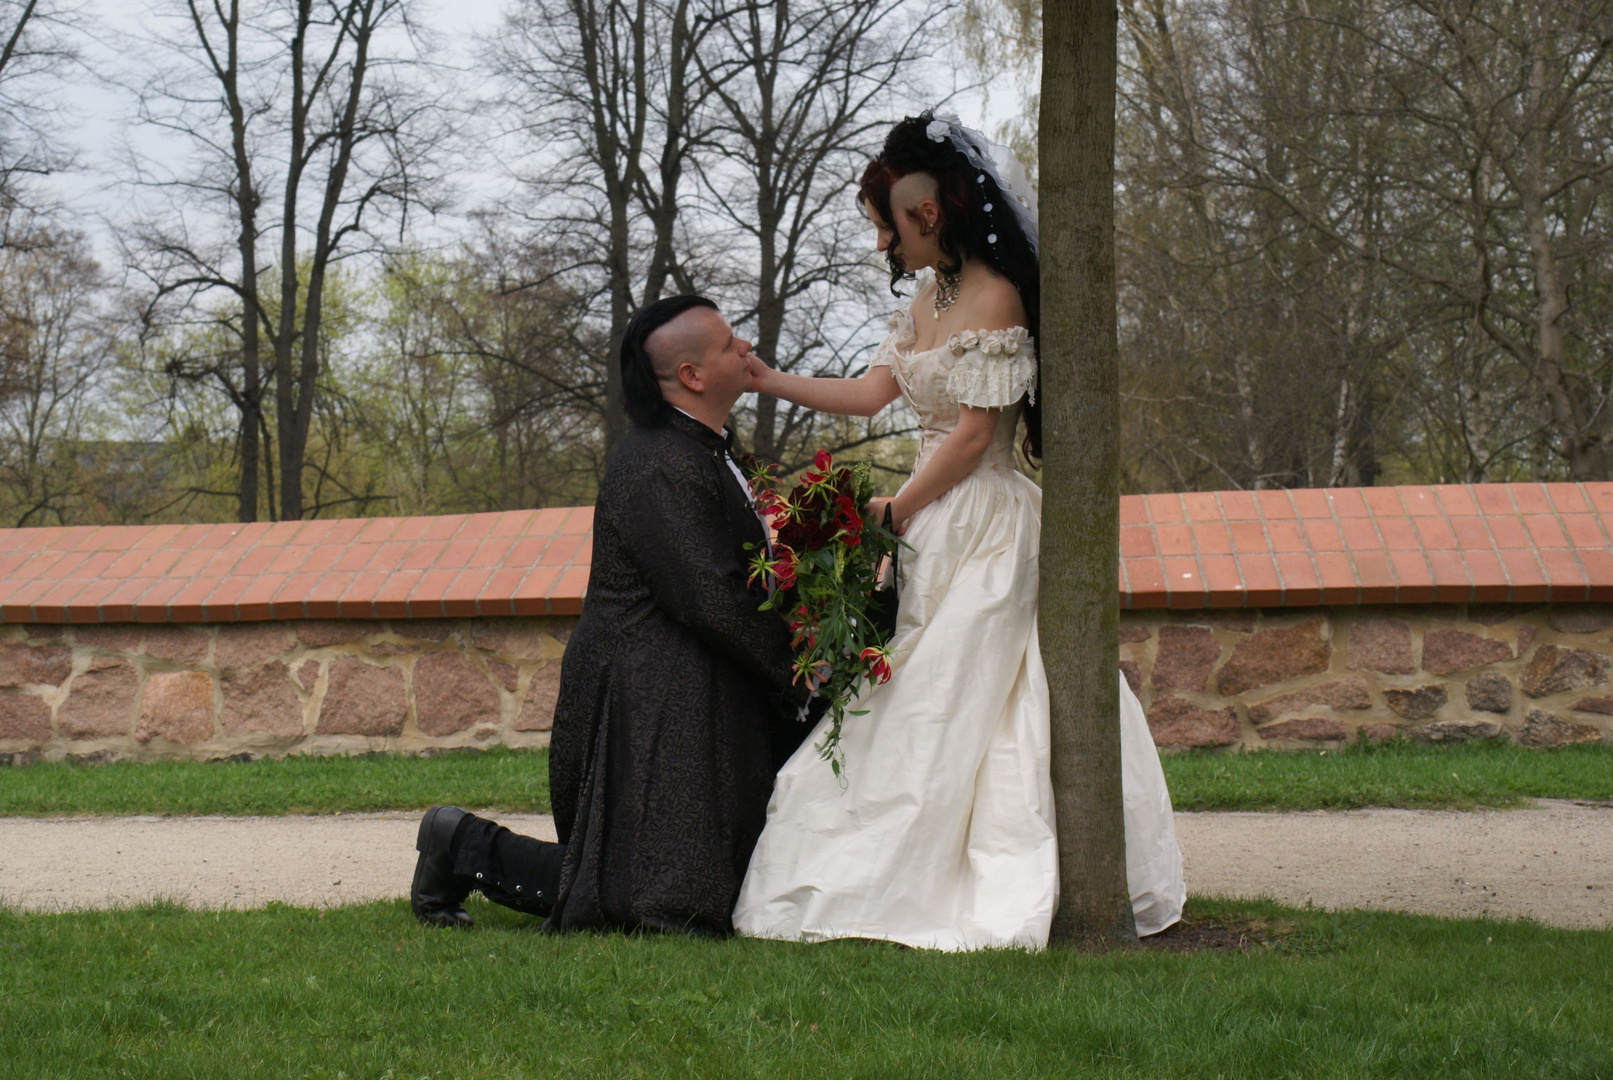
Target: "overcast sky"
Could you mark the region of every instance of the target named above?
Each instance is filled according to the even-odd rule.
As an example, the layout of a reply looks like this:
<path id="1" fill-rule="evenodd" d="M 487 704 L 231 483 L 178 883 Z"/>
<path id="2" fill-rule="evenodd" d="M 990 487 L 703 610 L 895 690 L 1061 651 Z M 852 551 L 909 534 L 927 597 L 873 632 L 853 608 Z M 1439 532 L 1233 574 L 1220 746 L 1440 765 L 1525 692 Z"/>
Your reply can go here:
<path id="1" fill-rule="evenodd" d="M 131 141 L 145 154 L 177 152 L 184 144 L 163 145 L 160 135 L 132 126 L 134 104 L 131 93 L 112 84 L 115 79 L 131 77 L 151 35 L 164 32 L 164 20 L 153 19 L 153 11 L 175 12 L 173 3 L 156 0 L 79 0 L 91 37 L 83 41 L 83 56 L 88 72 L 77 74 L 63 93 L 63 135 L 77 151 L 77 167 L 48 180 L 51 199 L 64 206 L 77 226 L 94 238 L 97 250 L 110 271 L 118 265 L 108 223 L 130 218 L 133 191 L 120 181 L 126 172 L 116 166 Z M 418 13 L 427 26 L 441 35 L 446 49 L 432 59 L 471 72 L 476 70 L 477 43 L 496 30 L 509 0 L 421 0 Z M 457 204 L 453 212 L 435 222 L 420 222 L 418 238 L 430 241 L 450 237 L 464 225 L 463 212 L 499 198 L 510 182 L 498 169 L 485 166 L 467 168 L 455 177 Z M 983 125 L 1006 117 L 1014 106 L 1013 94 L 998 93 L 988 104 L 979 93 L 965 93 L 952 103 L 966 123 Z M 936 55 L 948 52 L 948 42 L 937 41 Z M 184 26 L 176 24 L 172 32 L 183 32 Z"/>

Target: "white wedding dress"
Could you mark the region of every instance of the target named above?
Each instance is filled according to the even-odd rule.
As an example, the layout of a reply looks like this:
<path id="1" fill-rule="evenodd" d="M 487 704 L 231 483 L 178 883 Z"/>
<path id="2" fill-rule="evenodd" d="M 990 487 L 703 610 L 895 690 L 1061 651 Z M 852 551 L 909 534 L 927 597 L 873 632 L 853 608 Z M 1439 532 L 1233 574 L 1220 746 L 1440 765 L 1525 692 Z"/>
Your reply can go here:
<path id="1" fill-rule="evenodd" d="M 732 920 L 740 935 L 806 941 L 861 936 L 944 950 L 1046 946 L 1057 897 L 1058 868 L 1050 773 L 1049 699 L 1037 632 L 1040 488 L 1013 468 L 1013 442 L 1022 398 L 1035 385 L 1034 346 L 1024 329 L 960 334 L 941 347 L 915 353 L 911 318 L 902 310 L 872 363 L 889 365 L 922 426 L 916 471 L 957 424 L 960 403 L 1002 409 L 994 441 L 971 474 L 911 518 L 901 562 L 899 620 L 893 640 L 893 676 L 865 692 L 843 724 L 844 787 L 815 749 L 828 725 L 826 718 L 781 770 Z M 1123 782 L 1128 881 L 1139 934 L 1155 933 L 1179 920 L 1185 893 L 1169 795 L 1140 704 L 1120 674 Z"/>

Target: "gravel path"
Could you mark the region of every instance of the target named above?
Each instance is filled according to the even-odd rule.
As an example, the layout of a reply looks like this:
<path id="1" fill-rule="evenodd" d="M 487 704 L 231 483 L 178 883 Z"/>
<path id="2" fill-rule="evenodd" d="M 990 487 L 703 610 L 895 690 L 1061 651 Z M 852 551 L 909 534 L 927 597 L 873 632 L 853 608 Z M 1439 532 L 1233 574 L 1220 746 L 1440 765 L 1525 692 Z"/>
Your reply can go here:
<path id="1" fill-rule="evenodd" d="M 1546 800 L 1536 809 L 1499 812 L 1377 810 L 1297 813 L 1186 813 L 1176 816 L 1190 892 L 1209 895 L 1267 895 L 1286 903 L 1333 908 L 1378 908 L 1440 915 L 1526 917 L 1567 927 L 1613 927 L 1613 807 Z M 245 908 L 276 900 L 295 905 L 338 905 L 406 895 L 415 856 L 416 812 L 305 817 L 0 819 L 0 901 L 27 911 L 125 905 L 162 897 L 200 908 Z M 553 839 L 549 817 L 508 815 L 499 819 L 521 833 Z"/>

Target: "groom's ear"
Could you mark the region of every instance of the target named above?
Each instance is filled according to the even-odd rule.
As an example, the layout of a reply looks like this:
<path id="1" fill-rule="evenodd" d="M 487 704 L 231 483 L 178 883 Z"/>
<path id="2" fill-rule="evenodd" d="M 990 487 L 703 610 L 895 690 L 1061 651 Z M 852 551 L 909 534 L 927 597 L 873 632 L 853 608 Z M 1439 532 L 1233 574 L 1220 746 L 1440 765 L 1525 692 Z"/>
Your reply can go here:
<path id="1" fill-rule="evenodd" d="M 697 394 L 704 392 L 705 388 L 700 368 L 691 362 L 686 361 L 679 364 L 675 373 L 680 384 L 690 391 Z"/>

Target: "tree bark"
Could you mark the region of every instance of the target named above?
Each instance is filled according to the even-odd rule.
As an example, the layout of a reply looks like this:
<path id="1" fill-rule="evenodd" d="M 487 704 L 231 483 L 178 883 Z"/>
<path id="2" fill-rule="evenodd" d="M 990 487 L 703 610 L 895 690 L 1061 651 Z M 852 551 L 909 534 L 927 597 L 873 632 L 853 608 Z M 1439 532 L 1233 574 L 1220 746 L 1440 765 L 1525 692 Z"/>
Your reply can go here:
<path id="1" fill-rule="evenodd" d="M 1039 144 L 1041 211 L 1044 504 L 1041 564 L 1041 639 L 1051 698 L 1052 773 L 1060 856 L 1060 900 L 1052 925 L 1053 942 L 1104 949 L 1137 941 L 1126 876 L 1118 700 L 1118 362 L 1114 236 L 1114 129 L 1117 15 L 1115 0 L 1049 0 L 1044 6 L 1044 45 Z"/>

